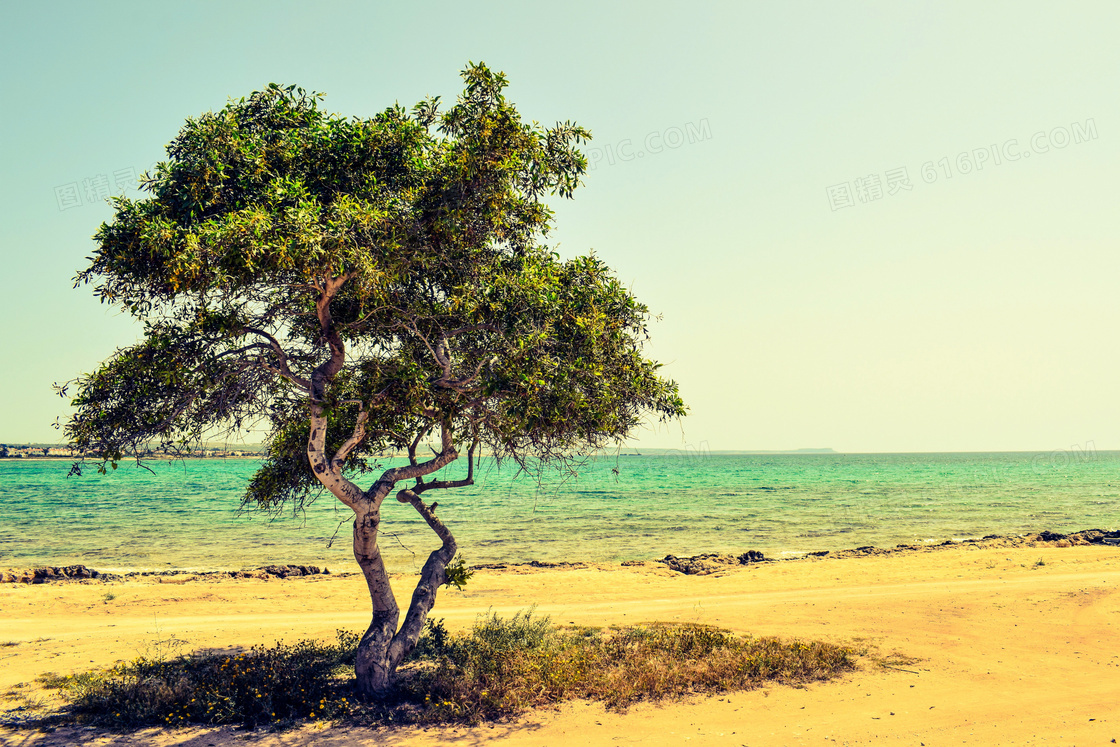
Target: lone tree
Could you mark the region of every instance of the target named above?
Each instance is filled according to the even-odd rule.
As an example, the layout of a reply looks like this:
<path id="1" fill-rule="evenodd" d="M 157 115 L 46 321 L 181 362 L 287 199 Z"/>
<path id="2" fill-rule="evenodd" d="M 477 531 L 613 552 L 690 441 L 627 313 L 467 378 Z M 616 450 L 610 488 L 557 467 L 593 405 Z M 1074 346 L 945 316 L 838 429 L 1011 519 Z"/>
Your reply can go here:
<path id="1" fill-rule="evenodd" d="M 372 597 L 372 622 L 359 643 L 356 672 L 359 690 L 373 696 L 390 686 L 396 667 L 414 646 L 440 585 L 463 579 L 455 538 L 422 497 L 426 492 L 469 485 L 481 451 L 521 464 L 562 463 L 575 452 L 623 440 L 647 416 L 670 420 L 686 412 L 675 383 L 657 376 L 658 364 L 642 356 L 648 312 L 594 255 L 563 261 L 543 243 L 553 216 L 540 199 L 552 193 L 569 199 L 587 165 L 577 147 L 590 133 L 570 121 L 547 128 L 524 122 L 503 95 L 506 77 L 474 63 L 463 72 L 466 89 L 446 112 L 433 97 L 407 111 L 397 104 L 370 119 L 346 118 L 320 109 L 321 95 L 275 85 L 187 121 L 143 186 L 144 199 L 115 198 L 115 216 L 96 232 L 97 250 L 74 284 L 93 283 L 101 301 L 119 306 L 144 323 L 144 340 L 118 351 L 94 372 L 76 379 L 75 414 L 64 428 L 74 446 L 96 454 L 99 472 L 154 446 L 184 454 L 213 434 L 268 426 L 267 456 L 246 489 L 245 504 L 271 510 L 302 505 L 324 487 L 354 512 L 353 548 Z M 402 625 L 378 544 L 382 503 L 392 493 L 419 513 L 443 544 L 425 562 Z M 357 483 L 376 466 L 377 454 L 408 452 L 409 462 Z M 458 459 L 466 448 L 466 478 L 453 480 L 428 477 Z M 439 443 L 429 458 L 416 452 L 428 438 Z"/>

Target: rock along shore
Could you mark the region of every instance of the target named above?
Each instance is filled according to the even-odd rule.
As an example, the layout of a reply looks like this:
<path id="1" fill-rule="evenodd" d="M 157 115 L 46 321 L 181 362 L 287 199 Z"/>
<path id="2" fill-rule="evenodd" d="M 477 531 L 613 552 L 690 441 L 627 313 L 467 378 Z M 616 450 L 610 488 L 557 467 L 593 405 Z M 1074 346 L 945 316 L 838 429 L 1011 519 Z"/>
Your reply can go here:
<path id="1" fill-rule="evenodd" d="M 1120 547 L 1120 531 L 1090 529 L 1067 534 L 1045 531 L 1020 535 L 990 535 L 958 541 L 948 540 L 935 544 L 899 544 L 892 548 L 866 546 L 836 551 L 819 551 L 778 559 L 765 557 L 761 551 L 751 550 L 738 554 L 707 553 L 688 557 L 669 555 L 655 561 L 623 561 L 621 566 L 642 566 L 650 562 L 664 565 L 676 572 L 688 575 L 707 575 L 738 566 L 760 563 L 793 562 L 811 559 L 839 559 L 903 553 L 934 552 L 962 546 L 983 547 L 1070 547 L 1080 545 L 1104 545 Z M 249 570 L 223 571 L 137 571 L 118 574 L 100 572 L 82 565 L 37 567 L 29 569 L 0 571 L 0 583 L 40 584 L 54 582 L 109 582 L 144 577 L 168 577 L 169 582 L 179 576 L 184 581 L 196 578 L 208 580 L 294 578 L 330 574 L 329 569 L 303 565 L 271 565 Z M 591 564 L 583 562 L 550 562 L 533 560 L 526 563 L 490 563 L 471 566 L 476 570 L 492 570 L 530 568 L 582 568 Z"/>
<path id="2" fill-rule="evenodd" d="M 818 551 L 781 559 L 786 562 L 817 558 L 839 559 L 904 553 L 933 552 L 961 546 L 986 547 L 1070 547 L 1080 545 L 1101 545 L 1120 546 L 1120 531 L 1110 531 L 1091 529 L 1068 534 L 1062 534 L 1049 531 L 1019 535 L 990 535 L 958 541 L 948 540 L 935 544 L 900 544 L 892 548 L 878 548 L 871 545 L 837 551 Z M 724 570 L 729 566 L 744 565 L 760 562 L 775 562 L 775 559 L 764 558 L 762 552 L 750 551 L 739 555 L 723 554 L 705 554 L 682 558 L 669 555 L 659 561 L 675 571 L 689 575 L 705 575 Z"/>
<path id="3" fill-rule="evenodd" d="M 121 581 L 126 579 L 142 577 L 174 577 L 179 576 L 194 577 L 216 580 L 227 578 L 254 578 L 261 579 L 299 577 L 330 574 L 329 569 L 321 569 L 317 566 L 297 565 L 271 565 L 249 570 L 229 571 L 203 571 L 199 572 L 178 570 L 158 571 L 137 571 L 118 574 L 100 572 L 82 565 L 70 566 L 45 566 L 28 569 L 0 571 L 0 583 L 15 583 L 38 584 L 62 581 Z"/>

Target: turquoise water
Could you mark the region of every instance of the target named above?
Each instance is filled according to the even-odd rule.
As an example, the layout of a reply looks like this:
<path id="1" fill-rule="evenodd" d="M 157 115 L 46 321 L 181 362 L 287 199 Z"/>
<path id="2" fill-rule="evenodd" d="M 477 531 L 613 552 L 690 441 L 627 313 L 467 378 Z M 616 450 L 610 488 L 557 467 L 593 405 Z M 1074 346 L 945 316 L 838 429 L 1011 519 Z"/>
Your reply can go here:
<path id="1" fill-rule="evenodd" d="M 1116 529 L 1120 488 L 1120 453 L 1077 450 L 1042 453 L 942 454 L 666 455 L 594 458 L 574 478 L 537 481 L 484 460 L 473 487 L 425 494 L 440 503 L 438 513 L 455 535 L 468 562 L 611 561 L 757 549 L 770 556 L 811 551 L 1041 530 Z M 66 479 L 67 461 L 0 460 L 0 568 L 81 563 L 99 570 L 187 568 L 220 569 L 252 567 L 272 563 L 305 563 L 347 570 L 352 564 L 348 510 L 326 493 L 299 515 L 270 516 L 238 512 L 240 495 L 257 462 L 231 459 L 152 464 L 156 474 L 124 465 L 111 474 Z M 411 507 L 389 499 L 384 505 L 382 549 L 395 570 L 417 569 L 438 542 Z M 466 467 L 453 464 L 446 476 L 457 477 Z"/>

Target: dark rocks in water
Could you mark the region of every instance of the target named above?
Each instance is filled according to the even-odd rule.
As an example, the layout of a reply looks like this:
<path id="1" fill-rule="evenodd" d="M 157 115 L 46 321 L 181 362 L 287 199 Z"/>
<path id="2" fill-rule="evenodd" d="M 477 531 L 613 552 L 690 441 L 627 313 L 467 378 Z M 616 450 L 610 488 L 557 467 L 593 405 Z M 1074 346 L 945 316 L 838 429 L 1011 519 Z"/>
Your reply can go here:
<path id="1" fill-rule="evenodd" d="M 660 561 L 668 566 L 671 570 L 688 575 L 707 575 L 721 570 L 720 565 L 725 565 L 727 561 L 721 562 L 715 559 L 722 557 L 717 554 L 707 554 L 685 558 L 678 558 L 672 555 L 668 555 Z"/>
<path id="2" fill-rule="evenodd" d="M 267 575 L 282 578 L 318 575 L 321 573 L 329 573 L 329 571 L 321 571 L 317 566 L 291 565 L 270 565 L 256 569 Z"/>
<path id="3" fill-rule="evenodd" d="M 270 565 L 248 570 L 214 571 L 187 571 L 179 570 L 130 573 L 126 576 L 155 576 L 164 577 L 185 576 L 190 580 L 195 578 L 212 579 L 220 578 L 243 579 L 256 579 L 267 580 L 271 578 L 278 578 L 282 579 L 303 577 L 323 574 L 329 576 L 330 570 L 307 565 L 283 564 L 285 565 Z"/>
<path id="4" fill-rule="evenodd" d="M 310 576 L 331 573 L 328 569 L 320 570 L 317 566 L 297 565 L 271 565 L 253 570 L 196 572 L 176 570 L 162 571 L 140 571 L 123 574 L 112 574 L 99 572 L 82 565 L 60 567 L 42 567 L 24 570 L 0 571 L 0 583 L 16 583 L 39 584 L 52 582 L 93 580 L 102 581 L 119 581 L 126 577 L 172 577 L 179 576 L 213 578 L 222 577 L 240 579 L 250 578 L 265 579 L 272 577 L 285 578 Z"/>
<path id="5" fill-rule="evenodd" d="M 0 572 L 0 583 L 16 583 L 41 584 L 53 581 L 69 580 L 102 579 L 104 575 L 83 565 L 75 565 L 62 567 L 53 567 L 49 566 L 23 570 L 5 571 Z"/>
<path id="6" fill-rule="evenodd" d="M 766 559 L 761 551 L 751 550 L 738 556 L 737 559 L 740 564 L 747 564 L 753 562 L 760 562 Z"/>
<path id="7" fill-rule="evenodd" d="M 839 559 L 886 555 L 901 552 L 905 552 L 908 550 L 901 548 L 878 548 L 874 546 L 863 546 L 852 549 L 848 549 L 835 551 L 830 554 L 830 558 Z"/>
<path id="8" fill-rule="evenodd" d="M 680 558 L 672 555 L 668 555 L 659 561 L 668 566 L 671 570 L 688 575 L 706 575 L 726 569 L 726 566 L 742 565 L 767 561 L 762 552 L 751 550 L 737 556 L 728 554 L 710 553 L 690 557 Z"/>
<path id="9" fill-rule="evenodd" d="M 901 544 L 894 548 L 879 548 L 868 546 L 833 551 L 825 550 L 806 553 L 805 557 L 840 559 L 886 555 L 914 552 L 934 552 L 956 547 L 982 548 L 987 547 L 1030 547 L 1046 541 L 1050 546 L 1059 548 L 1090 544 L 1120 546 L 1120 531 L 1108 531 L 1094 529 L 1081 531 L 1065 535 L 1046 530 L 1036 534 L 1014 535 L 987 535 L 980 539 L 971 538 L 961 542 L 946 540 L 936 544 L 908 545 Z M 757 551 L 750 551 L 737 556 L 712 553 L 682 558 L 669 555 L 659 561 L 677 572 L 690 575 L 705 575 L 725 570 L 727 565 L 774 561 Z"/>
<path id="10" fill-rule="evenodd" d="M 1070 535 L 1068 539 L 1075 540 L 1080 540 L 1085 543 L 1092 544 L 1103 544 L 1115 546 L 1120 546 L 1120 531 L 1106 531 L 1098 529 L 1086 530 Z"/>
<path id="11" fill-rule="evenodd" d="M 588 563 L 580 561 L 570 562 L 557 562 L 532 560 L 524 563 L 515 563 L 501 562 L 474 564 L 469 567 L 473 570 L 496 570 L 530 568 L 555 569 L 575 569 L 588 567 Z M 621 564 L 640 564 L 644 561 L 628 561 Z"/>
<path id="12" fill-rule="evenodd" d="M 1120 545 L 1120 531 L 1106 531 L 1098 529 L 1092 529 L 1075 532 L 1067 535 L 1049 531 L 1045 531 L 1032 535 L 1027 535 L 1021 539 L 1031 543 L 1047 542 L 1057 547 L 1066 547 L 1078 545 L 1104 544 L 1113 545 Z"/>

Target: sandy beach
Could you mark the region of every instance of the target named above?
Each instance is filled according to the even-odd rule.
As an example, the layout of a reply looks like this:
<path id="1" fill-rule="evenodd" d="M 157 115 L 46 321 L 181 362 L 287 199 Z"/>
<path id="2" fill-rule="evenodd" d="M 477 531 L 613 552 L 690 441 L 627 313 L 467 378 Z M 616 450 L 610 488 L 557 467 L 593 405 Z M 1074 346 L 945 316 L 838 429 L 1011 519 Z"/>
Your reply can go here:
<path id="1" fill-rule="evenodd" d="M 533 605 L 556 622 L 590 624 L 672 621 L 709 623 L 744 633 L 812 637 L 901 655 L 894 668 L 883 668 L 864 656 L 860 670 L 838 681 L 801 688 L 780 687 L 662 704 L 644 704 L 619 714 L 582 702 L 530 713 L 513 722 L 475 727 L 362 729 L 316 724 L 285 732 L 246 732 L 232 727 L 142 731 L 126 735 L 70 728 L 47 732 L 2 730 L 3 745 L 484 745 L 788 745 L 831 744 L 943 745 L 1108 744 L 1120 735 L 1120 548 L 1100 545 L 1061 547 L 1055 542 L 1030 542 L 1016 546 L 965 544 L 892 554 L 826 557 L 728 567 L 707 575 L 684 575 L 657 563 L 539 568 L 520 566 L 479 570 L 465 591 L 443 591 L 433 614 L 454 628 L 465 627 L 489 608 L 507 614 Z M 233 647 L 310 637 L 333 638 L 335 628 L 363 629 L 368 620 L 366 591 L 360 576 L 335 574 L 282 580 L 142 577 L 107 583 L 0 584 L 0 643 L 19 644 L 0 647 L 0 694 L 47 671 L 67 673 L 128 659 L 172 639 L 184 642 L 184 649 Z M 411 591 L 412 577 L 398 576 L 394 583 L 402 605 Z"/>

